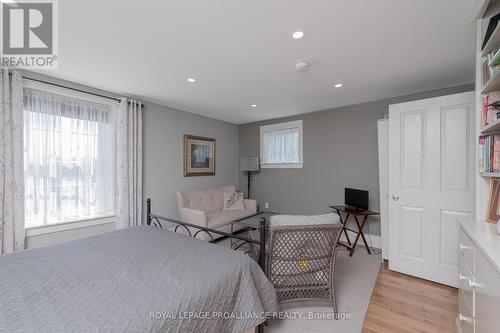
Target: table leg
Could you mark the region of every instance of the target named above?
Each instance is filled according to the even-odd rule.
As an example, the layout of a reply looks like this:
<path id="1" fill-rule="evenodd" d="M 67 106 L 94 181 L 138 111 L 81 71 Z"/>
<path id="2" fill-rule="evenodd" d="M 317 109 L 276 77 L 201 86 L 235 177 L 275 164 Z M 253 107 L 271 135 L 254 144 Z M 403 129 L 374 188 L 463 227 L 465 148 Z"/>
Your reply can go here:
<path id="1" fill-rule="evenodd" d="M 366 224 L 368 217 L 369 216 L 364 216 L 363 220 L 361 224 L 360 229 L 361 236 L 362 238 L 368 253 L 371 255 L 370 247 L 369 246 L 366 240 L 363 230 L 365 224 Z"/>
<path id="2" fill-rule="evenodd" d="M 371 252 L 363 232 L 363 228 L 367 221 L 368 216 L 366 215 L 365 215 L 362 221 L 361 226 L 357 217 L 358 216 L 354 216 L 358 229 L 358 233 L 355 239 L 354 244 L 352 247 L 350 255 L 351 256 L 353 255 L 355 248 L 360 237 L 360 235 L 364 243 L 368 253 L 369 254 L 371 255 Z"/>
<path id="3" fill-rule="evenodd" d="M 342 226 L 343 224 L 343 231 L 346 237 L 347 241 L 350 247 L 352 244 L 349 238 L 346 228 L 347 222 L 351 214 L 347 213 L 344 220 L 342 217 L 342 215 L 338 209 L 337 211 L 337 215 L 338 213 Z"/>

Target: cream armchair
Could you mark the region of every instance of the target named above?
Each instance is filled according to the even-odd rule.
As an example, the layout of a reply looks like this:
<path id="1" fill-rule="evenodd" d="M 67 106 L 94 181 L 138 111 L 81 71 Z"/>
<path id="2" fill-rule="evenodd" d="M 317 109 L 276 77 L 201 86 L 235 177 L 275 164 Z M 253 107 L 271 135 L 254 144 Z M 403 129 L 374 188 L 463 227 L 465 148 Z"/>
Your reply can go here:
<path id="1" fill-rule="evenodd" d="M 256 200 L 244 199 L 244 210 L 232 210 L 222 211 L 224 192 L 235 192 L 235 186 L 230 185 L 216 188 L 195 189 L 182 191 L 177 191 L 176 196 L 177 206 L 180 220 L 190 223 L 226 232 L 231 232 L 231 223 L 236 220 L 256 214 L 257 210 L 257 204 Z M 206 240 L 210 240 L 210 237 L 204 233 L 199 233 L 197 238 Z M 242 228 L 234 227 L 233 232 Z M 221 236 L 213 234 L 214 239 Z M 192 233 L 198 231 L 195 229 L 191 229 Z"/>

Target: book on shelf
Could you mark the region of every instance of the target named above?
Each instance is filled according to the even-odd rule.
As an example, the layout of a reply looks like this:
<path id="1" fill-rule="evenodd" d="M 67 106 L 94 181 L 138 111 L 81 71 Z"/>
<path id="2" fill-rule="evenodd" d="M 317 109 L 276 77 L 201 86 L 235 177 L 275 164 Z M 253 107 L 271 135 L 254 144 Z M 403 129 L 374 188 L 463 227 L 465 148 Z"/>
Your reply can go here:
<path id="1" fill-rule="evenodd" d="M 495 134 L 493 135 L 482 135 L 479 137 L 478 156 L 479 165 L 478 165 L 480 173 L 500 173 L 500 134 Z"/>
<path id="2" fill-rule="evenodd" d="M 489 59 L 489 63 L 487 64 L 491 67 L 496 68 L 500 65 L 500 49 L 495 52 L 489 53 L 492 54 L 491 58 Z"/>
<path id="3" fill-rule="evenodd" d="M 489 69 L 489 78 L 493 77 L 500 72 L 500 52 L 499 54 L 500 49 L 491 52 L 487 54 L 487 65 Z"/>
<path id="4" fill-rule="evenodd" d="M 492 138 L 492 157 L 491 168 L 491 172 L 496 173 L 500 173 L 500 134 L 498 135 L 493 135 Z"/>
<path id="5" fill-rule="evenodd" d="M 499 119 L 500 111 L 500 92 L 493 92 L 489 94 L 484 96 L 483 97 L 482 123 L 483 128 L 495 122 Z"/>
<path id="6" fill-rule="evenodd" d="M 479 138 L 478 157 L 478 168 L 481 173 L 484 173 L 485 167 L 485 149 L 486 137 L 484 136 L 480 136 Z"/>
<path id="7" fill-rule="evenodd" d="M 499 73 L 500 73 L 500 65 L 498 64 L 500 57 L 500 53 L 498 53 L 499 49 L 488 53 L 483 61 L 483 85 L 487 83 L 490 79 L 494 77 Z"/>

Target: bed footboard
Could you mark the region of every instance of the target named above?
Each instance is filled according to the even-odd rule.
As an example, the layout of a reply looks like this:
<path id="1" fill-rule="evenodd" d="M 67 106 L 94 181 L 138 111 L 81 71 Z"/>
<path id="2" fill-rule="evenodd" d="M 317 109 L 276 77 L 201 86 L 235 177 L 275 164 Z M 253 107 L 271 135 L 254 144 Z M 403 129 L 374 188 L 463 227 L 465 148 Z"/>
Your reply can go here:
<path id="1" fill-rule="evenodd" d="M 146 199 L 147 219 L 147 225 L 152 225 L 160 228 L 164 228 L 162 222 L 167 223 L 174 224 L 173 231 L 176 232 L 180 229 L 187 231 L 188 235 L 195 238 L 199 233 L 207 233 L 211 239 L 211 242 L 215 242 L 212 233 L 224 236 L 228 238 L 236 239 L 245 242 L 243 243 L 253 244 L 259 246 L 259 253 L 258 264 L 265 273 L 265 255 L 266 233 L 266 229 L 267 221 L 265 217 L 260 220 L 260 240 L 258 241 L 250 238 L 232 234 L 209 228 L 189 223 L 176 219 L 158 215 L 151 212 L 151 199 Z M 264 333 L 264 325 L 262 324 L 255 328 L 255 332 L 260 333 Z M 193 232 L 188 228 L 196 229 L 197 231 Z"/>
<path id="2" fill-rule="evenodd" d="M 176 219 L 158 215 L 151 212 L 151 199 L 146 199 L 147 220 L 147 225 L 151 225 L 164 229 L 162 222 L 166 223 L 175 224 L 174 231 L 175 233 L 180 229 L 187 231 L 188 235 L 195 238 L 199 233 L 207 233 L 211 239 L 210 243 L 215 241 L 212 235 L 212 233 L 239 240 L 249 244 L 253 244 L 259 246 L 259 254 L 258 263 L 261 269 L 265 272 L 265 255 L 266 233 L 266 229 L 267 221 L 265 217 L 260 220 L 260 240 L 258 241 L 250 238 L 232 234 L 209 228 L 189 223 Z M 264 333 L 264 323 L 255 328 L 255 333 Z M 198 230 L 193 232 L 188 227 Z"/>

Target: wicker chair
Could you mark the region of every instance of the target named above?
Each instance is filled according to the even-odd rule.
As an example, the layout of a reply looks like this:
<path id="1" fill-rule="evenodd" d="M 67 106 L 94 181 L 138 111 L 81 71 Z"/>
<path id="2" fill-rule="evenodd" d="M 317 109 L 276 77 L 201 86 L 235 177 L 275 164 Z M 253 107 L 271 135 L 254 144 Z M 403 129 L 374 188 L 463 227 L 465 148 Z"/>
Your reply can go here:
<path id="1" fill-rule="evenodd" d="M 333 306 L 333 313 L 337 312 L 334 289 L 334 268 L 336 252 L 336 248 L 342 229 L 336 213 L 316 216 L 296 216 L 276 215 L 271 218 L 270 229 L 269 257 L 267 270 L 269 278 L 276 290 L 280 303 L 309 299 L 314 300 L 331 301 Z"/>

